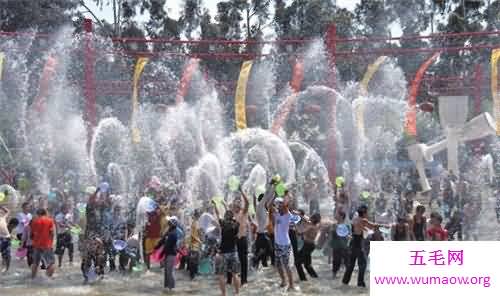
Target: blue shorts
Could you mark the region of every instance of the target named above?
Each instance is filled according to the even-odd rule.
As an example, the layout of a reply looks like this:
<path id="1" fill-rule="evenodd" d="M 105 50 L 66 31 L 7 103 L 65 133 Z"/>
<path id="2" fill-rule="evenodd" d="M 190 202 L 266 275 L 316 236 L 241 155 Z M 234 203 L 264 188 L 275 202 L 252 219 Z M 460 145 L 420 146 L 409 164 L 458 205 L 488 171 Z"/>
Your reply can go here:
<path id="1" fill-rule="evenodd" d="M 215 267 L 215 271 L 217 275 L 222 275 L 229 272 L 235 274 L 239 274 L 241 270 L 238 254 L 237 252 L 234 252 L 230 253 L 225 253 L 221 254 L 216 257 Z"/>
<path id="2" fill-rule="evenodd" d="M 55 263 L 55 258 L 53 250 L 49 249 L 47 250 L 34 248 L 33 251 L 33 257 L 35 266 L 37 266 L 42 262 L 45 266 L 49 267 Z"/>
<path id="3" fill-rule="evenodd" d="M 288 268 L 289 266 L 289 262 L 291 250 L 291 245 L 281 245 L 275 244 L 275 250 L 274 248 L 275 254 L 275 262 L 277 266 L 277 267 L 281 267 Z"/>

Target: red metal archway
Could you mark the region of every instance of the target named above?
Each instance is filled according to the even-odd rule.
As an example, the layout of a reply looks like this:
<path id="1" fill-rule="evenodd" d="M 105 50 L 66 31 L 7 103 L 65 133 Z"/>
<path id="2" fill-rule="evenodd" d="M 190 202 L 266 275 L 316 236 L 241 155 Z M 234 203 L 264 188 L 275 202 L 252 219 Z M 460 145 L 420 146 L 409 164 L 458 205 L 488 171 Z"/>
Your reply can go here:
<path id="1" fill-rule="evenodd" d="M 96 80 L 96 59 L 98 55 L 109 53 L 119 54 L 124 56 L 141 57 L 170 56 L 182 58 L 229 60 L 243 60 L 266 58 L 268 54 L 224 52 L 212 52 L 209 47 L 220 45 L 249 46 L 260 46 L 266 44 L 276 44 L 282 46 L 302 46 L 314 41 L 310 39 L 290 39 L 266 41 L 244 40 L 187 40 L 132 38 L 111 38 L 115 44 L 167 44 L 180 47 L 184 45 L 206 47 L 204 52 L 193 53 L 178 51 L 171 52 L 165 51 L 158 52 L 131 50 L 99 50 L 94 47 L 92 22 L 89 18 L 83 22 L 84 36 L 83 50 L 84 64 L 84 73 L 83 81 L 75 83 L 83 83 L 82 87 L 85 98 L 85 119 L 88 127 L 89 141 L 97 122 L 96 105 L 96 97 L 97 93 L 117 94 L 130 95 L 133 82 L 124 80 Z M 333 23 L 328 29 L 325 35 L 325 42 L 328 53 L 329 65 L 329 76 L 321 84 L 336 90 L 335 64 L 340 60 L 363 58 L 373 60 L 378 56 L 385 55 L 395 57 L 404 55 L 431 54 L 438 51 L 445 53 L 468 51 L 485 51 L 500 47 L 500 45 L 475 44 L 468 46 L 413 48 L 399 48 L 359 49 L 348 51 L 337 51 L 338 47 L 343 44 L 366 44 L 396 42 L 403 41 L 407 42 L 421 40 L 445 40 L 449 38 L 483 37 L 500 35 L 500 31 L 433 34 L 425 36 L 409 36 L 388 38 L 384 37 L 354 38 L 337 38 L 336 28 Z M 480 112 L 481 106 L 481 93 L 487 83 L 483 78 L 483 71 L 481 65 L 476 65 L 474 77 L 451 77 L 425 76 L 422 80 L 422 86 L 440 94 L 451 94 L 456 92 L 473 94 L 474 99 L 475 112 Z M 332 115 L 329 133 L 329 144 L 327 162 L 330 178 L 333 183 L 336 176 L 336 117 Z M 216 81 L 217 86 L 223 86 L 230 91 L 234 90 L 236 80 L 232 81 Z M 33 34 L 17 32 L 0 32 L 0 37 L 24 36 Z M 332 96 L 331 101 L 332 105 L 331 112 L 335 113 L 336 98 Z M 452 82 L 456 84 L 452 87 L 442 87 L 443 82 Z M 43 34 L 36 34 L 35 38 L 47 38 L 51 35 Z M 158 86 L 158 91 L 161 91 L 163 82 L 153 80 Z M 298 56 L 295 52 L 287 54 Z"/>

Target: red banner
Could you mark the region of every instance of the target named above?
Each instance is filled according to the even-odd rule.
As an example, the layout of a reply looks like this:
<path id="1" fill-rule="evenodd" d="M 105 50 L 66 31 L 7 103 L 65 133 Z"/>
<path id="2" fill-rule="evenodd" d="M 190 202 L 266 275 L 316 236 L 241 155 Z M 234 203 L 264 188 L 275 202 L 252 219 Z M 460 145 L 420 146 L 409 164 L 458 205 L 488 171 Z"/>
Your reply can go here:
<path id="1" fill-rule="evenodd" d="M 408 111 L 406 112 L 405 125 L 405 130 L 408 135 L 416 137 L 417 135 L 417 127 L 416 123 L 417 111 L 417 97 L 421 81 L 426 71 L 435 61 L 439 56 L 441 52 L 436 52 L 427 60 L 421 65 L 416 74 L 411 84 L 408 96 Z"/>
<path id="2" fill-rule="evenodd" d="M 271 131 L 275 134 L 277 134 L 282 126 L 284 125 L 287 119 L 289 114 L 295 106 L 297 98 L 298 93 L 301 88 L 304 76 L 304 67 L 302 61 L 297 61 L 294 66 L 293 71 L 292 78 L 290 83 L 293 93 L 287 97 L 285 101 L 279 108 L 274 119 L 272 124 Z"/>
<path id="3" fill-rule="evenodd" d="M 51 56 L 49 56 L 46 62 L 41 76 L 39 82 L 39 88 L 38 93 L 33 103 L 35 110 L 40 113 L 44 113 L 46 106 L 46 102 L 47 96 L 51 81 L 56 71 L 57 60 Z"/>
<path id="4" fill-rule="evenodd" d="M 191 58 L 185 67 L 182 75 L 179 87 L 176 98 L 176 104 L 179 104 L 183 102 L 186 95 L 187 95 L 189 88 L 190 83 L 195 72 L 198 68 L 199 64 L 199 59 L 195 58 Z"/>

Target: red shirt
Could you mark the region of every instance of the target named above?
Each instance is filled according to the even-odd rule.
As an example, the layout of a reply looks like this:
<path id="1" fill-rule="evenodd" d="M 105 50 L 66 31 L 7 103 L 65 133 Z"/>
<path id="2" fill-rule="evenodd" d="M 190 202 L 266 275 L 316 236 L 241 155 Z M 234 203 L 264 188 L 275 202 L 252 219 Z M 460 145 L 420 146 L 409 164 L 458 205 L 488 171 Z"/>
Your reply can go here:
<path id="1" fill-rule="evenodd" d="M 148 215 L 148 222 L 145 228 L 146 236 L 148 238 L 160 238 L 161 236 L 161 214 L 157 212 L 155 212 Z"/>
<path id="2" fill-rule="evenodd" d="M 32 221 L 31 226 L 32 240 L 32 244 L 33 248 L 48 250 L 52 249 L 53 245 L 53 236 L 55 227 L 54 222 L 52 218 L 46 216 L 42 216 L 37 218 Z"/>
<path id="3" fill-rule="evenodd" d="M 435 229 L 437 228 L 431 228 L 427 230 L 427 233 L 429 237 L 433 238 L 433 240 L 442 241 L 447 241 L 448 239 L 448 231 L 442 228 Z"/>

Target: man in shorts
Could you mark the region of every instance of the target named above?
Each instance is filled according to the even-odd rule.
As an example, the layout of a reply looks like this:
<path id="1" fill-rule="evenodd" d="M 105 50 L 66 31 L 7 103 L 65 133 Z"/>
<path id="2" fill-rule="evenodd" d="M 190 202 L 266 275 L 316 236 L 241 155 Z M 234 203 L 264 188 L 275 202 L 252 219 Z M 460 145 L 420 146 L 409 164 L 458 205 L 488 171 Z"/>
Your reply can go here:
<path id="1" fill-rule="evenodd" d="M 215 261 L 216 268 L 216 273 L 218 277 L 220 288 L 223 296 L 226 296 L 225 279 L 224 275 L 231 272 L 233 285 L 235 290 L 235 295 L 239 294 L 240 283 L 239 274 L 241 269 L 236 246 L 238 238 L 239 223 L 234 218 L 234 214 L 230 211 L 226 211 L 223 219 L 221 219 L 215 202 L 214 203 L 214 208 L 221 231 L 221 241 L 219 251 Z"/>
<path id="2" fill-rule="evenodd" d="M 293 279 L 292 271 L 289 264 L 290 255 L 292 248 L 289 233 L 290 220 L 291 214 L 289 210 L 289 196 L 287 190 L 284 197 L 274 198 L 268 202 L 267 206 L 272 214 L 273 215 L 271 220 L 274 227 L 274 242 L 275 264 L 281 279 L 281 287 L 283 288 L 287 286 L 286 282 L 285 273 L 288 280 L 288 290 L 290 291 L 295 290 Z M 273 179 L 271 182 L 271 186 L 273 189 L 277 185 L 277 181 Z"/>
<path id="3" fill-rule="evenodd" d="M 61 268 L 62 266 L 63 256 L 66 249 L 68 250 L 69 261 L 71 265 L 73 262 L 73 258 L 74 246 L 71 232 L 70 231 L 70 227 L 74 226 L 72 213 L 68 204 L 64 204 L 62 208 L 61 212 L 57 214 L 55 218 L 56 221 L 57 231 L 56 253 L 58 256 L 58 267 Z"/>
<path id="4" fill-rule="evenodd" d="M 53 250 L 53 238 L 55 229 L 55 225 L 53 219 L 47 216 L 47 209 L 39 209 L 37 212 L 37 218 L 32 221 L 31 226 L 34 265 L 32 263 L 32 280 L 36 277 L 40 262 L 43 262 L 46 267 L 46 273 L 48 277 L 52 276 L 55 270 L 55 258 Z"/>

